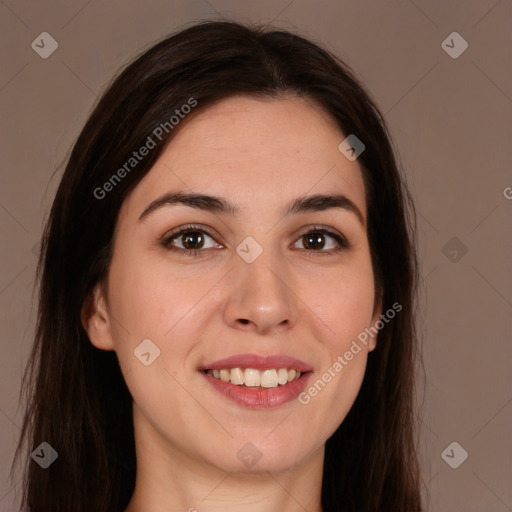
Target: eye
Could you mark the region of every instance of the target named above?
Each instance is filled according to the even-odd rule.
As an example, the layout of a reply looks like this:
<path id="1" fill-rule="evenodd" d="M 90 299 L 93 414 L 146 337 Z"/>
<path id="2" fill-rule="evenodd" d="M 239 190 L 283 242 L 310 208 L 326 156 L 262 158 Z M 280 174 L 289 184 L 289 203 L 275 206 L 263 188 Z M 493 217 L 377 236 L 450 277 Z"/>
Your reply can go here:
<path id="1" fill-rule="evenodd" d="M 321 227 L 314 227 L 302 235 L 293 247 L 300 248 L 295 246 L 302 242 L 302 247 L 309 252 L 316 253 L 315 255 L 327 255 L 341 251 L 350 247 L 351 245 L 345 237 L 337 233 Z M 327 238 L 332 240 L 330 242 L 325 240 Z"/>
<path id="2" fill-rule="evenodd" d="M 186 226 L 173 231 L 164 237 L 161 242 L 163 246 L 169 250 L 183 253 L 190 256 L 197 256 L 201 253 L 203 249 L 209 249 L 216 246 L 221 247 L 208 232 L 201 228 L 194 226 Z M 205 245 L 206 239 L 211 239 L 214 244 Z M 176 247 L 175 243 L 182 244 L 177 246 Z"/>
<path id="3" fill-rule="evenodd" d="M 166 249 L 184 254 L 189 256 L 198 257 L 203 253 L 205 249 L 218 248 L 223 248 L 223 246 L 217 243 L 212 235 L 202 227 L 190 225 L 172 231 L 163 237 L 161 243 Z M 325 228 L 315 226 L 300 236 L 294 247 L 308 252 L 315 256 L 324 256 L 339 252 L 352 246 L 343 235 L 329 230 Z M 205 245 L 209 238 L 213 243 Z M 302 248 L 296 246 L 302 241 Z"/>

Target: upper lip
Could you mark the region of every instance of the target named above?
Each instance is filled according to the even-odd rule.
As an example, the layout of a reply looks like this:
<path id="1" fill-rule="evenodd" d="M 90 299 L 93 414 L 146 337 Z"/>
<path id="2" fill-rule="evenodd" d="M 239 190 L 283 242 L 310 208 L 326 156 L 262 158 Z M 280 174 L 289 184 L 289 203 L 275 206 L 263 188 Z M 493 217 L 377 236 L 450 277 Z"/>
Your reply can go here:
<path id="1" fill-rule="evenodd" d="M 304 362 L 296 358 L 285 355 L 260 356 L 255 354 L 240 354 L 217 360 L 200 367 L 199 370 L 215 369 L 219 370 L 224 369 L 237 368 L 251 368 L 260 370 L 286 368 L 289 369 L 294 369 L 300 372 L 312 371 L 311 367 Z"/>

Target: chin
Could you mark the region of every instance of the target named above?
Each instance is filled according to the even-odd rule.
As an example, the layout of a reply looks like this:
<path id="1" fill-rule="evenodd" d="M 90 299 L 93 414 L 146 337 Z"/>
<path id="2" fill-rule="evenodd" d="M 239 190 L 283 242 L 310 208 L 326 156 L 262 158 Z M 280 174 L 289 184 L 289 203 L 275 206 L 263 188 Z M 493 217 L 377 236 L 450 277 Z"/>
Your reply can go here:
<path id="1" fill-rule="evenodd" d="M 288 447 L 282 443 L 276 450 L 275 443 L 267 443 L 265 446 L 264 441 L 254 443 L 250 442 L 243 442 L 235 443 L 236 447 L 224 449 L 223 463 L 219 464 L 219 460 L 217 457 L 215 465 L 223 471 L 250 475 L 284 472 L 290 470 L 304 461 L 311 454 L 302 446 L 300 452 L 290 451 L 294 449 L 297 450 L 297 445 Z M 226 453 L 231 450 L 235 450 L 235 457 L 226 458 Z"/>

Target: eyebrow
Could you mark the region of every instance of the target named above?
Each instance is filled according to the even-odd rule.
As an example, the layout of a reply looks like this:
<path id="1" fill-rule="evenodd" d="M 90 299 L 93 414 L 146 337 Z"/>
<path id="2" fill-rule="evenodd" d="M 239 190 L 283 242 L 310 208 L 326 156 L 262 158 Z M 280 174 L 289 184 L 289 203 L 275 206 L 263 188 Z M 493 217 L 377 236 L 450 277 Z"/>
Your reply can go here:
<path id="1" fill-rule="evenodd" d="M 193 208 L 209 212 L 227 214 L 233 216 L 237 216 L 243 211 L 240 207 L 233 204 L 221 197 L 196 193 L 174 192 L 169 192 L 151 202 L 144 210 L 139 217 L 139 221 L 141 221 L 150 214 L 163 207 L 168 206 L 184 205 Z M 286 217 L 290 215 L 304 213 L 322 211 L 329 209 L 336 208 L 345 210 L 355 214 L 362 225 L 366 228 L 366 223 L 363 215 L 360 209 L 356 206 L 354 202 L 344 195 L 340 194 L 317 194 L 313 195 L 300 197 L 292 201 L 287 205 L 282 213 L 282 217 Z"/>

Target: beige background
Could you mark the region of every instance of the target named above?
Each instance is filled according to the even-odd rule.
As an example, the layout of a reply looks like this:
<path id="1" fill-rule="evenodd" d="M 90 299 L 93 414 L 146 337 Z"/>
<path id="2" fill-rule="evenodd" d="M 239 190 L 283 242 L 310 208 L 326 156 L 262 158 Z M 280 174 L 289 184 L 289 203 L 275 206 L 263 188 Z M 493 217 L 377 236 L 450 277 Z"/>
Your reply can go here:
<path id="1" fill-rule="evenodd" d="M 23 412 L 17 409 L 21 374 L 31 345 L 36 309 L 32 294 L 37 247 L 42 226 L 62 171 L 61 167 L 92 106 L 116 70 L 140 50 L 184 24 L 208 17 L 224 17 L 244 21 L 270 22 L 318 40 L 345 59 L 372 92 L 386 117 L 399 150 L 418 209 L 422 282 L 421 321 L 427 384 L 422 416 L 422 460 L 424 487 L 431 494 L 427 510 L 447 512 L 504 512 L 512 510 L 512 443 L 510 433 L 512 420 L 511 351 L 512 274 L 511 269 L 512 165 L 512 4 L 511 0 L 461 1 L 312 1 L 304 0 L 78 1 L 6 1 L 0 2 L 0 70 L 1 148 L 0 229 L 0 350 L 0 511 L 16 510 L 14 489 L 7 479 Z M 41 32 L 49 32 L 60 46 L 48 59 L 42 59 L 30 46 Z M 440 455 L 455 440 L 469 453 L 467 461 L 453 470 Z M 455 30 L 469 43 L 467 50 L 454 60 L 441 44 Z"/>

